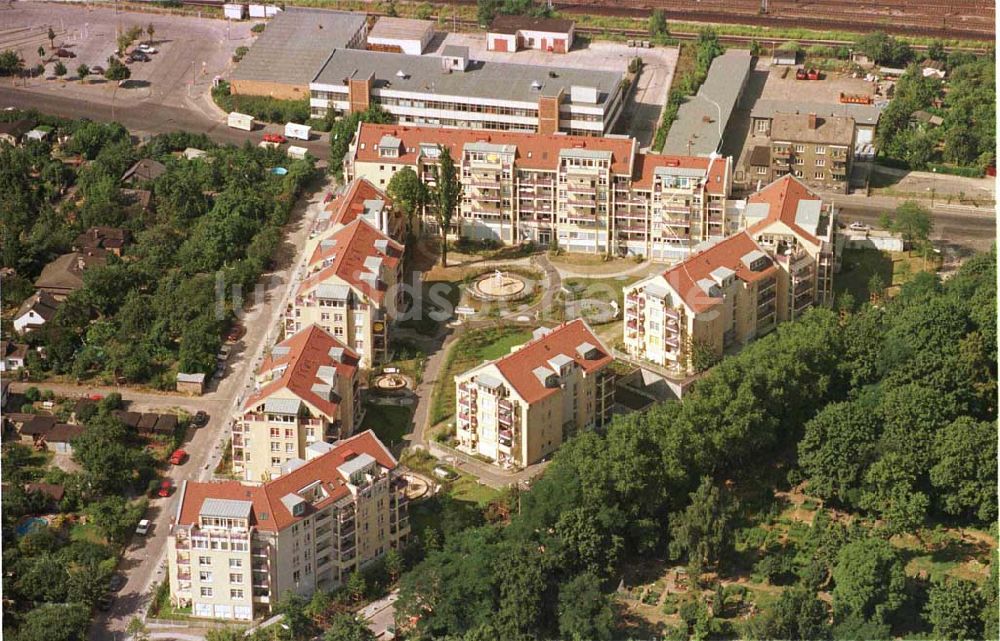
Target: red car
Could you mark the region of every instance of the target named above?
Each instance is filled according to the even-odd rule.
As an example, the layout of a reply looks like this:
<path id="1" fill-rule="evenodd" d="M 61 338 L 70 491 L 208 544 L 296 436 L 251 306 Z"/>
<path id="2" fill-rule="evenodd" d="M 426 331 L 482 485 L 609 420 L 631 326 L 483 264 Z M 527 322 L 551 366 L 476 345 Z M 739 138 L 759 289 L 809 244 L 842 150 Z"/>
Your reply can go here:
<path id="1" fill-rule="evenodd" d="M 94 393 L 88 396 L 89 400 L 94 401 L 99 401 L 103 399 L 103 395 Z"/>
<path id="2" fill-rule="evenodd" d="M 187 458 L 187 453 L 182 449 L 177 449 L 170 455 L 169 462 L 173 465 L 181 465 Z"/>
<path id="3" fill-rule="evenodd" d="M 283 135 L 279 134 L 275 134 L 266 134 L 263 136 L 263 140 L 270 143 L 283 144 L 287 142 L 287 139 Z"/>
<path id="4" fill-rule="evenodd" d="M 171 480 L 167 479 L 162 482 L 157 492 L 159 497 L 169 497 L 173 489 L 173 485 Z"/>

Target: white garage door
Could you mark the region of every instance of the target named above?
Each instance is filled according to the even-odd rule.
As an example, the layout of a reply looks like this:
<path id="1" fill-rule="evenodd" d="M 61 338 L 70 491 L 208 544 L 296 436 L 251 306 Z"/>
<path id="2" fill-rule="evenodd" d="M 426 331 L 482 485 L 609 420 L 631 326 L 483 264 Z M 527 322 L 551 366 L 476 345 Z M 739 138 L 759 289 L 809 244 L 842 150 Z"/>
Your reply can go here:
<path id="1" fill-rule="evenodd" d="M 856 144 L 871 144 L 873 141 L 873 130 L 869 128 L 859 128 L 857 131 L 857 137 Z"/>
<path id="2" fill-rule="evenodd" d="M 214 607 L 215 617 L 218 618 L 229 619 L 233 618 L 232 606 L 228 605 L 215 605 Z"/>

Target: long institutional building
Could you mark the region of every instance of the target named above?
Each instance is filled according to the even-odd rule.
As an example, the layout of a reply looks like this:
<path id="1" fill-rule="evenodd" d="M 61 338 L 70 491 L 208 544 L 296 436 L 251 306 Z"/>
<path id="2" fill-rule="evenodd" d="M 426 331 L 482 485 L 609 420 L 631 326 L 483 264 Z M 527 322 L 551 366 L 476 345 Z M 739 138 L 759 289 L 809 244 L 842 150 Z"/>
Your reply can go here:
<path id="1" fill-rule="evenodd" d="M 614 397 L 614 377 L 609 367 L 613 359 L 609 350 L 596 336 L 583 320 L 575 320 L 553 329 L 541 328 L 535 330 L 532 340 L 513 349 L 510 354 L 467 371 L 455 377 L 456 393 L 456 434 L 460 449 L 489 459 L 499 464 L 523 467 L 537 462 L 557 449 L 566 439 L 582 430 L 603 425 L 610 420 Z"/>
<path id="2" fill-rule="evenodd" d="M 568 251 L 642 256 L 670 260 L 682 259 L 696 244 L 729 235 L 739 228 L 740 214 L 730 201 L 732 167 L 729 157 L 693 157 L 641 154 L 634 139 L 622 136 L 584 136 L 478 131 L 361 123 L 345 158 L 345 176 L 367 180 L 383 189 L 397 170 L 411 166 L 428 185 L 433 183 L 432 167 L 437 163 L 441 148 L 447 148 L 460 169 L 463 192 L 459 210 L 452 220 L 451 235 L 480 239 L 493 239 L 509 244 L 531 241 L 544 245 L 555 243 Z M 438 231 L 434 217 L 427 214 L 423 223 L 432 231 Z"/>
<path id="3" fill-rule="evenodd" d="M 833 207 L 823 201 L 796 178 L 785 175 L 751 196 L 743 211 L 740 232 L 700 250 L 663 273 L 638 282 L 625 289 L 624 336 L 625 349 L 631 357 L 663 367 L 680 376 L 693 372 L 695 350 L 701 349 L 718 356 L 772 330 L 779 322 L 796 319 L 812 306 L 832 303 L 832 282 L 836 261 L 834 234 L 835 224 Z"/>
<path id="4" fill-rule="evenodd" d="M 370 430 L 336 444 L 310 448 L 308 460 L 296 460 L 289 473 L 261 485 L 236 482 L 183 482 L 169 531 L 167 548 L 171 602 L 177 607 L 191 607 L 194 616 L 248 621 L 268 615 L 273 605 L 289 591 L 306 597 L 318 589 L 330 589 L 344 583 L 352 572 L 406 542 L 409 531 L 408 506 L 404 481 L 394 458 Z"/>

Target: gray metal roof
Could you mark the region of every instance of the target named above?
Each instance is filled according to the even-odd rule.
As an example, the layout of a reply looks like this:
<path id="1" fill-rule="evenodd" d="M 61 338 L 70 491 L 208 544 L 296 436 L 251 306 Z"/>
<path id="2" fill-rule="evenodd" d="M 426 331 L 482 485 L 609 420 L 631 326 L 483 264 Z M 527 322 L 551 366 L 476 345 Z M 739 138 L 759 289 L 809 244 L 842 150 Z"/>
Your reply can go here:
<path id="1" fill-rule="evenodd" d="M 366 14 L 357 13 L 289 7 L 273 18 L 235 69 L 232 79 L 274 82 L 285 84 L 308 85 L 335 49 L 345 47 L 366 24 Z"/>
<path id="2" fill-rule="evenodd" d="M 673 167 L 665 166 L 659 166 L 654 169 L 654 176 L 679 177 L 705 178 L 707 174 L 707 170 L 696 168 Z"/>
<path id="3" fill-rule="evenodd" d="M 571 148 L 562 148 L 559 152 L 560 157 L 606 160 L 610 160 L 612 157 L 612 152 L 607 150 L 594 150 Z"/>
<path id="4" fill-rule="evenodd" d="M 344 353 L 344 349 L 341 347 L 333 347 L 329 349 L 328 355 L 336 361 L 341 363 Z"/>
<path id="5" fill-rule="evenodd" d="M 252 508 L 252 501 L 226 499 L 208 498 L 203 501 L 199 514 L 203 517 L 228 518 L 249 518 Z"/>
<path id="6" fill-rule="evenodd" d="M 765 203 L 748 203 L 745 209 L 745 216 L 748 218 L 764 218 L 769 214 L 770 208 L 769 204 Z"/>
<path id="7" fill-rule="evenodd" d="M 579 356 L 585 358 L 588 353 L 596 348 L 596 346 L 589 342 L 585 342 L 580 344 L 576 347 L 576 351 Z"/>
<path id="8" fill-rule="evenodd" d="M 797 206 L 795 218 L 795 223 L 813 234 L 815 234 L 818 227 L 821 214 L 822 205 L 822 201 L 818 200 L 800 200 Z"/>
<path id="9" fill-rule="evenodd" d="M 565 354 L 560 353 L 557 354 L 547 361 L 553 368 L 557 372 L 564 366 L 568 364 L 573 362 L 573 359 Z"/>
<path id="10" fill-rule="evenodd" d="M 477 384 L 487 388 L 495 390 L 503 385 L 503 381 L 493 375 L 484 373 L 477 376 L 476 379 Z"/>
<path id="11" fill-rule="evenodd" d="M 355 474 L 364 470 L 375 462 L 375 459 L 370 455 L 366 453 L 362 453 L 354 458 L 347 461 L 338 467 L 338 471 L 344 478 L 348 480 Z"/>
<path id="12" fill-rule="evenodd" d="M 300 399 L 287 399 L 269 398 L 265 400 L 265 412 L 272 413 L 297 415 L 301 404 Z"/>
<path id="13" fill-rule="evenodd" d="M 713 61 L 705 81 L 695 96 L 689 99 L 680 106 L 677 117 L 671 127 L 663 150 L 664 154 L 706 156 L 718 150 L 727 124 L 751 69 L 751 56 L 748 50 L 729 50 Z"/>
<path id="14" fill-rule="evenodd" d="M 652 296 L 656 298 L 666 300 L 670 295 L 670 291 L 667 287 L 656 281 L 652 281 L 644 286 L 644 291 L 647 296 Z"/>
<path id="15" fill-rule="evenodd" d="M 178 382 L 189 383 L 203 383 L 205 378 L 205 373 L 186 373 L 178 372 L 176 379 Z"/>
<path id="16" fill-rule="evenodd" d="M 369 38 L 405 40 L 422 40 L 429 32 L 433 33 L 435 21 L 384 16 L 379 18 L 369 32 Z"/>
<path id="17" fill-rule="evenodd" d="M 723 266 L 719 266 L 710 272 L 711 276 L 718 282 L 726 279 L 735 275 L 735 271 L 727 267 Z"/>
<path id="18" fill-rule="evenodd" d="M 345 285 L 322 283 L 316 287 L 315 293 L 317 297 L 326 299 L 341 300 L 347 299 L 349 292 L 349 287 Z"/>
<path id="19" fill-rule="evenodd" d="M 314 79 L 313 84 L 339 86 L 346 86 L 346 78 L 374 76 L 374 88 L 379 89 L 450 96 L 537 103 L 539 96 L 548 89 L 561 88 L 568 94 L 573 85 L 596 87 L 599 95 L 597 105 L 604 105 L 621 81 L 621 73 L 588 69 L 555 68 L 542 66 L 478 61 L 471 62 L 466 70 L 448 73 L 442 70 L 441 59 L 433 56 L 418 56 L 395 53 L 338 49 Z M 406 78 L 397 77 L 398 70 L 405 72 Z M 541 89 L 532 88 L 532 83 L 540 83 Z"/>
<path id="20" fill-rule="evenodd" d="M 532 370 L 532 372 L 541 384 L 544 386 L 549 378 L 555 375 L 553 371 L 549 368 L 540 366 Z"/>
<path id="21" fill-rule="evenodd" d="M 770 100 L 758 100 L 751 111 L 751 118 L 773 118 L 776 113 L 805 114 L 813 113 L 819 116 L 850 116 L 859 124 L 876 126 L 882 110 L 876 105 L 813 102 L 805 101 Z"/>
<path id="22" fill-rule="evenodd" d="M 446 45 L 442 51 L 442 57 L 468 59 L 470 50 L 468 46 L 450 45 Z"/>
<path id="23" fill-rule="evenodd" d="M 767 256 L 763 251 L 754 249 L 746 254 L 741 258 L 741 262 L 748 268 L 749 268 L 757 261 Z"/>

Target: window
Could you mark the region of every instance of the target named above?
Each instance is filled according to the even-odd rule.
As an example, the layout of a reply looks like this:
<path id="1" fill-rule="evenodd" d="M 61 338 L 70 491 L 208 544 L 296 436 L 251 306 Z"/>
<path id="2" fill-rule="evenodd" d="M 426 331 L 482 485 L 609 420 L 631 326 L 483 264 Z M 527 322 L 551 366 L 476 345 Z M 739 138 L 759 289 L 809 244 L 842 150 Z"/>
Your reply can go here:
<path id="1" fill-rule="evenodd" d="M 279 457 L 272 457 L 271 460 L 271 465 L 274 466 L 280 466 L 282 461 L 283 460 Z"/>
<path id="2" fill-rule="evenodd" d="M 309 428 L 306 428 L 306 434 L 307 438 L 314 438 L 315 436 L 315 428 L 311 427 L 307 427 Z"/>
<path id="3" fill-rule="evenodd" d="M 296 569 L 293 573 L 293 581 L 297 584 L 300 580 L 300 572 Z"/>
<path id="4" fill-rule="evenodd" d="M 826 152 L 826 147 L 824 146 L 816 146 L 815 149 L 815 154 L 820 155 L 824 155 Z"/>
<path id="5" fill-rule="evenodd" d="M 801 144 L 795 144 L 794 147 L 794 151 L 797 153 L 804 153 L 805 151 L 805 145 Z"/>
<path id="6" fill-rule="evenodd" d="M 211 557 L 205 556 L 200 556 L 199 555 L 198 560 L 199 565 L 211 565 L 212 561 Z"/>
<path id="7" fill-rule="evenodd" d="M 229 578 L 230 583 L 239 584 L 243 583 L 243 574 L 239 573 L 230 573 Z"/>
<path id="8" fill-rule="evenodd" d="M 292 429 L 285 429 L 285 438 L 289 439 L 294 438 L 294 430 Z"/>
<path id="9" fill-rule="evenodd" d="M 242 559 L 236 558 L 229 558 L 229 568 L 240 568 L 244 565 Z"/>
<path id="10" fill-rule="evenodd" d="M 279 452 L 280 450 L 280 444 L 279 442 L 275 442 L 271 441 L 270 448 L 272 452 Z"/>
<path id="11" fill-rule="evenodd" d="M 824 167 L 825 165 L 825 159 L 816 159 L 814 164 L 818 167 Z"/>
<path id="12" fill-rule="evenodd" d="M 825 172 L 815 172 L 814 175 L 814 179 L 822 180 L 825 176 Z"/>
<path id="13" fill-rule="evenodd" d="M 244 597 L 244 591 L 241 589 L 230 589 L 230 599 L 238 599 L 242 600 Z"/>
<path id="14" fill-rule="evenodd" d="M 756 167 L 755 170 L 757 175 L 764 175 L 767 173 L 768 169 L 767 167 Z"/>
<path id="15" fill-rule="evenodd" d="M 211 598 L 213 595 L 213 589 L 210 587 L 200 587 L 200 596 L 205 597 Z"/>
<path id="16" fill-rule="evenodd" d="M 765 119 L 759 119 L 754 122 L 755 131 L 759 133 L 765 133 L 768 128 L 768 121 Z"/>
<path id="17" fill-rule="evenodd" d="M 285 451 L 290 453 L 295 451 L 295 444 L 293 443 L 286 443 L 285 446 Z"/>
<path id="18" fill-rule="evenodd" d="M 199 580 L 202 582 L 212 582 L 213 578 L 212 573 L 207 571 L 200 571 L 199 574 Z"/>

